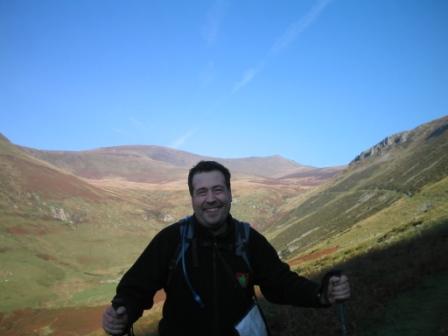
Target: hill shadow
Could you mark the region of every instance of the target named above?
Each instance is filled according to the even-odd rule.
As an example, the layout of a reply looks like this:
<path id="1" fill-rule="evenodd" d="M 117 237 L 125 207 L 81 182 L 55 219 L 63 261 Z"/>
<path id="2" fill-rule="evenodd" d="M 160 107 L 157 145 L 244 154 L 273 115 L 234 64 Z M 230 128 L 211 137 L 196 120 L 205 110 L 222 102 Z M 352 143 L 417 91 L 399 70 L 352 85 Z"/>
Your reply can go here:
<path id="1" fill-rule="evenodd" d="M 349 335 L 448 335 L 448 324 L 446 317 L 448 306 L 448 219 L 437 223 L 430 229 L 410 239 L 393 244 L 383 249 L 367 253 L 362 256 L 354 258 L 344 263 L 333 266 L 346 272 L 350 279 L 352 291 L 352 299 L 346 303 Z M 274 305 L 262 300 L 262 304 L 271 328 L 272 336 L 313 335 L 341 335 L 340 326 L 335 308 L 323 309 L 307 309 Z M 315 277 L 320 278 L 324 272 L 322 272 Z"/>

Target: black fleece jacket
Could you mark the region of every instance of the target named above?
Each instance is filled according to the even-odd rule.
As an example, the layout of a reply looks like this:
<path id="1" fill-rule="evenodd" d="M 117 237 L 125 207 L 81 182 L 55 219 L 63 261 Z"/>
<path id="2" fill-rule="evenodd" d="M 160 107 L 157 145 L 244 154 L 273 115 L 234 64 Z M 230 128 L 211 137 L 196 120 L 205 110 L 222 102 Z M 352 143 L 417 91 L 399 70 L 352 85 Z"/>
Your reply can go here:
<path id="1" fill-rule="evenodd" d="M 241 256 L 237 256 L 233 247 L 235 236 L 235 220 L 229 215 L 228 228 L 224 234 L 215 237 L 193 217 L 194 234 L 196 242 L 192 242 L 185 255 L 186 270 L 192 286 L 204 303 L 203 307 L 193 300 L 192 290 L 188 287 L 180 261 L 171 271 L 169 266 L 177 255 L 181 241 L 180 222 L 170 225 L 158 233 L 133 265 L 124 275 L 117 288 L 117 293 L 112 302 L 115 306 L 124 305 L 127 309 L 128 315 L 131 323 L 137 320 L 144 310 L 152 307 L 154 294 L 160 289 L 165 289 L 166 299 L 163 308 L 163 316 L 158 327 L 161 336 L 202 335 L 224 336 L 235 335 L 233 327 L 245 314 L 253 302 L 252 298 L 254 294 L 253 286 L 258 285 L 266 299 L 275 303 L 306 307 L 321 307 L 318 296 L 320 285 L 298 275 L 290 270 L 288 265 L 280 260 L 275 250 L 263 235 L 251 228 L 247 254 L 250 260 L 251 272 Z"/>

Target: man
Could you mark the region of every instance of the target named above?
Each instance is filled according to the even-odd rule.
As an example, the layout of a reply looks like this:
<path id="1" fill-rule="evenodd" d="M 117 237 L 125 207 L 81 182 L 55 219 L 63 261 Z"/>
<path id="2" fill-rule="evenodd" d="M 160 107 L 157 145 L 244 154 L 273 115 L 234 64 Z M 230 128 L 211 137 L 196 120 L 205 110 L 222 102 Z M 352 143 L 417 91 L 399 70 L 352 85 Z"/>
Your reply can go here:
<path id="1" fill-rule="evenodd" d="M 243 334 L 247 323 L 252 325 L 255 320 L 260 318 L 254 305 L 254 285 L 259 285 L 264 296 L 271 302 L 309 307 L 328 307 L 337 300 L 346 300 L 351 296 L 347 277 L 343 275 L 331 276 L 321 285 L 299 276 L 290 270 L 288 265 L 280 260 L 275 250 L 261 234 L 248 226 L 248 238 L 244 253 L 236 253 L 236 238 L 244 225 L 230 215 L 232 196 L 230 180 L 230 173 L 227 168 L 214 161 L 201 161 L 189 171 L 188 184 L 194 213 L 192 217 L 169 226 L 158 233 L 135 263 L 123 277 L 118 286 L 116 295 L 103 315 L 103 327 L 110 335 L 121 335 L 129 331 L 130 327 L 142 314 L 143 310 L 152 308 L 155 291 L 163 288 L 167 294 L 163 309 L 163 316 L 159 324 L 159 332 L 160 336 L 199 335 L 227 336 Z M 259 334 L 267 334 L 264 330 Z"/>

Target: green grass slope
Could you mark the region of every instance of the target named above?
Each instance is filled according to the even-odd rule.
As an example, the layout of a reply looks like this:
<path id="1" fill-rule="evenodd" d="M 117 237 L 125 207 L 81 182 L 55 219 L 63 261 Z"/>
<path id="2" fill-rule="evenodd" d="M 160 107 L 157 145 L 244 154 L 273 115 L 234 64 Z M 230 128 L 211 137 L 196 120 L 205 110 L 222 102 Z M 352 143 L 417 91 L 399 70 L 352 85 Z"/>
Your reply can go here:
<path id="1" fill-rule="evenodd" d="M 446 321 L 448 286 L 446 280 L 448 273 L 448 265 L 445 257 L 448 252 L 448 216 L 443 220 L 424 221 L 419 225 L 412 225 L 402 230 L 396 230 L 378 238 L 376 243 L 335 253 L 307 263 L 298 265 L 298 272 L 319 280 L 328 268 L 341 268 L 351 277 L 352 299 L 346 303 L 349 335 L 446 335 L 448 325 Z M 336 308 L 315 310 L 273 305 L 263 301 L 263 305 L 272 331 L 272 335 L 290 336 L 295 335 L 332 335 L 341 334 Z"/>
<path id="2" fill-rule="evenodd" d="M 349 229 L 354 225 L 373 216 L 402 200 L 413 197 L 425 187 L 438 182 L 448 175 L 448 116 L 419 127 L 409 132 L 390 137 L 353 162 L 342 174 L 329 184 L 312 193 L 306 198 L 300 200 L 296 206 L 285 215 L 285 220 L 278 226 L 272 229 L 270 235 L 274 244 L 281 252 L 282 256 L 288 257 L 303 251 L 322 240 Z"/>
<path id="3" fill-rule="evenodd" d="M 147 237 L 153 236 L 163 224 L 159 219 L 149 215 L 152 209 L 147 207 L 138 199 L 126 199 L 112 192 L 94 186 L 76 177 L 29 156 L 4 138 L 0 138 L 0 260 L 2 267 L 0 274 L 0 311 L 7 311 L 27 307 L 43 307 L 57 305 L 97 302 L 104 302 L 106 295 L 92 295 L 89 291 L 101 292 L 103 288 L 110 289 L 122 272 L 118 265 L 128 265 L 147 243 Z"/>
<path id="4" fill-rule="evenodd" d="M 347 305 L 350 335 L 446 335 L 448 328 L 446 321 L 448 290 L 446 279 L 448 272 L 448 217 L 447 118 L 442 118 L 409 132 L 393 136 L 360 155 L 339 178 L 319 189 L 289 202 L 297 207 L 290 212 L 293 216 L 288 224 L 270 232 L 278 244 L 284 247 L 283 254 L 288 258 L 292 268 L 300 273 L 318 279 L 330 268 L 342 268 L 350 276 L 353 298 Z M 328 335 L 341 333 L 335 309 L 323 311 L 307 310 L 288 307 L 281 308 L 263 302 L 274 335 Z M 286 231 L 293 239 L 285 236 Z"/>

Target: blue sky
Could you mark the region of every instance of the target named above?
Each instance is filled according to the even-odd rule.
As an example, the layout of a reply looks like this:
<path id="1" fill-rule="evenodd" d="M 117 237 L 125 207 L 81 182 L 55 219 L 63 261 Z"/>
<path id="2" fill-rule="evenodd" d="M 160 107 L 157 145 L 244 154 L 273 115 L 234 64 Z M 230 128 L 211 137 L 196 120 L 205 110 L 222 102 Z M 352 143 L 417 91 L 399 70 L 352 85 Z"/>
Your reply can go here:
<path id="1" fill-rule="evenodd" d="M 199 154 L 225 158 L 255 156 L 281 155 L 300 163 L 320 167 L 346 164 L 358 154 L 391 134 L 406 130 L 448 114 L 448 0 L 267 0 L 219 1 L 17 0 L 0 0 L 0 131 L 14 143 L 40 149 L 78 150 L 129 144 L 151 144 L 171 147 Z"/>

